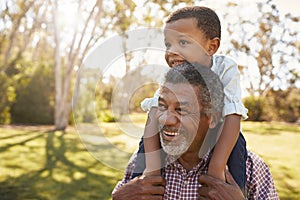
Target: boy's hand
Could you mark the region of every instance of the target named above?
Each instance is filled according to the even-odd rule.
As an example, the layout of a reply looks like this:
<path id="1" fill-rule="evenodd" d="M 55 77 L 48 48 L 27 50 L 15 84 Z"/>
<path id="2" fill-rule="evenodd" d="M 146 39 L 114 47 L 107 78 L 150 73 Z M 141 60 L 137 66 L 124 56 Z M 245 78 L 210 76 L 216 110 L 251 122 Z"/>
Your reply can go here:
<path id="1" fill-rule="evenodd" d="M 224 182 L 226 181 L 225 177 L 225 173 L 224 170 L 219 169 L 219 170 L 214 168 L 214 167 L 210 165 L 208 169 L 208 173 L 207 174 L 211 176 L 220 180 L 223 180 Z"/>
<path id="2" fill-rule="evenodd" d="M 112 195 L 112 199 L 115 200 L 141 200 L 145 199 L 150 200 L 162 200 L 164 194 L 166 183 L 165 179 L 161 176 L 146 176 L 142 175 L 142 176 L 134 178 L 129 182 L 124 185 Z"/>

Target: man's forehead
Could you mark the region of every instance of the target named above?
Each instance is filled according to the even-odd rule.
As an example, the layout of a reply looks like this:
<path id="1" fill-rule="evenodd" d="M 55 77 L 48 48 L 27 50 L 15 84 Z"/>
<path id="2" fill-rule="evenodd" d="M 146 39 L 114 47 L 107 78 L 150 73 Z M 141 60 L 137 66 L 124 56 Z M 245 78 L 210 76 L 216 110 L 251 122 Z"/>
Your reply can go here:
<path id="1" fill-rule="evenodd" d="M 197 87 L 187 83 L 170 83 L 166 82 L 161 86 L 160 93 L 160 98 L 164 99 L 169 98 L 167 99 L 172 99 L 173 101 L 177 101 L 194 102 L 198 101 L 196 89 L 196 88 Z"/>

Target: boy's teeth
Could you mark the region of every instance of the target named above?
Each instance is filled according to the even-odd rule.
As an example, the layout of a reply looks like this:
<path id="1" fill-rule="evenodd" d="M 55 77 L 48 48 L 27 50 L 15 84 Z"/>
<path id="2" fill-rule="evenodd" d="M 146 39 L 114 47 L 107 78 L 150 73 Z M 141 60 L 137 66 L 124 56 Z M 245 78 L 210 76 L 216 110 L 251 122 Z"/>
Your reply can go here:
<path id="1" fill-rule="evenodd" d="M 184 62 L 179 61 L 175 61 L 174 60 L 173 65 L 176 66 L 183 63 Z"/>

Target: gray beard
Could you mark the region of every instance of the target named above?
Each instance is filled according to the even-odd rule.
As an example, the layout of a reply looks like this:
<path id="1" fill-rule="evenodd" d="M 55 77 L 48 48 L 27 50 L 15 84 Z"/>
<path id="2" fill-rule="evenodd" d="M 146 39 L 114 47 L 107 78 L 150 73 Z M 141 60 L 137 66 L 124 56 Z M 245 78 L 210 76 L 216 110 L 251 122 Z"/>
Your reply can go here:
<path id="1" fill-rule="evenodd" d="M 177 144 L 172 143 L 172 141 L 167 143 L 165 143 L 162 137 L 162 133 L 160 133 L 160 139 L 161 145 L 164 151 L 169 155 L 179 157 L 187 151 L 190 145 L 186 137 L 184 137 L 184 138 L 179 145 Z"/>

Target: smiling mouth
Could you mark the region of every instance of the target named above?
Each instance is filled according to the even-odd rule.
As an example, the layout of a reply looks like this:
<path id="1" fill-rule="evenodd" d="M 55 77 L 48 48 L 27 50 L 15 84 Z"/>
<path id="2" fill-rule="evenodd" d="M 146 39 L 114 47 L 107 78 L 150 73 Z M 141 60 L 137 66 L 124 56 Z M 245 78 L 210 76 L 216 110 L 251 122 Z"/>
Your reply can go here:
<path id="1" fill-rule="evenodd" d="M 174 60 L 172 61 L 171 62 L 171 66 L 174 67 L 178 65 L 182 64 L 186 61 Z"/>
<path id="2" fill-rule="evenodd" d="M 169 137 L 174 137 L 179 135 L 179 132 L 175 131 L 177 132 L 169 131 L 164 131 L 164 130 L 161 132 L 165 133 L 163 134 Z"/>

